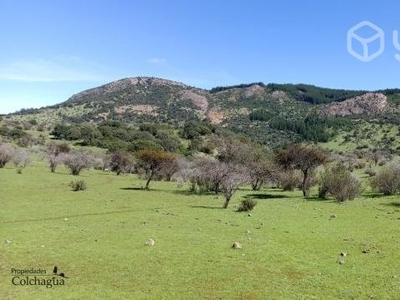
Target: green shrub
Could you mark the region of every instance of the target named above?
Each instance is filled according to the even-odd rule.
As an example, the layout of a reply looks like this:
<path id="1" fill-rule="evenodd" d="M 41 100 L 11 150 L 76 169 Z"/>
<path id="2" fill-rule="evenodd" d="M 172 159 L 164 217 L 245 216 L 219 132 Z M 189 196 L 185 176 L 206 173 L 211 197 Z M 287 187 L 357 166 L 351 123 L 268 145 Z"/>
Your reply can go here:
<path id="1" fill-rule="evenodd" d="M 371 182 L 371 186 L 376 190 L 386 195 L 394 195 L 400 191 L 400 165 L 396 163 L 391 163 L 382 169 L 376 176 L 372 178 Z"/>
<path id="2" fill-rule="evenodd" d="M 376 175 L 376 171 L 374 170 L 375 169 L 369 168 L 365 170 L 365 174 L 369 175 L 369 177 L 374 177 Z"/>
<path id="3" fill-rule="evenodd" d="M 257 205 L 257 201 L 252 199 L 244 199 L 246 200 L 242 200 L 240 205 L 237 210 L 239 212 L 244 212 L 253 210 L 256 205 Z"/>
<path id="4" fill-rule="evenodd" d="M 71 181 L 69 185 L 72 189 L 74 191 L 82 191 L 86 189 L 87 188 L 86 183 L 84 180 L 77 180 L 75 181 Z"/>
<path id="5" fill-rule="evenodd" d="M 319 191 L 319 198 L 325 198 L 329 193 L 337 202 L 343 202 L 348 200 L 352 200 L 356 197 L 361 193 L 361 183 L 359 179 L 352 175 L 350 171 L 346 169 L 343 164 L 339 164 L 325 171 L 325 173 L 322 177 L 320 186 Z"/>

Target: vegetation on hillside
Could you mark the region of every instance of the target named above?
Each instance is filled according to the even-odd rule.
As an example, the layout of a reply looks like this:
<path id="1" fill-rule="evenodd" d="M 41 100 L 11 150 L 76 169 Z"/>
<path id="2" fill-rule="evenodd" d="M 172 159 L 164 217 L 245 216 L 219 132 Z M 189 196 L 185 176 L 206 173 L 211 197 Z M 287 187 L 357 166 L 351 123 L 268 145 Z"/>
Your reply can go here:
<path id="1" fill-rule="evenodd" d="M 174 83 L 165 90 L 161 81 L 145 80 L 136 85 L 124 87 L 125 94 L 108 86 L 109 93 L 88 93 L 77 96 L 59 107 L 16 116 L 6 116 L 0 120 L 0 174 L 5 201 L 2 231 L 5 238 L 3 256 L 6 268 L 12 268 L 11 262 L 20 264 L 26 246 L 42 249 L 34 261 L 62 261 L 75 276 L 86 275 L 74 266 L 93 271 L 91 259 L 80 254 L 96 251 L 109 273 L 124 272 L 127 262 L 141 276 L 100 279 L 101 297 L 145 298 L 151 295 L 173 299 L 180 291 L 192 298 L 204 294 L 212 298 L 262 298 L 267 294 L 274 298 L 317 297 L 354 298 L 395 297 L 399 292 L 394 283 L 398 266 L 393 237 L 396 227 L 400 176 L 397 110 L 393 100 L 390 112 L 384 116 L 321 117 L 316 112 L 317 105 L 355 95 L 355 92 L 319 90 L 315 87 L 284 85 L 285 87 L 247 85 L 215 90 L 212 94 L 191 99 L 174 97 L 188 88 Z M 236 279 L 238 272 L 246 275 L 229 291 L 215 283 Z M 27 296 L 26 290 L 5 288 L 12 299 Z M 71 290 L 76 298 L 82 297 L 88 287 L 77 283 Z M 115 106 L 133 104 L 148 105 L 139 112 Z M 225 115 L 220 123 L 207 116 L 212 109 Z M 336 282 L 346 269 L 350 271 L 344 287 Z M 273 284 L 259 284 L 259 274 L 275 274 L 267 277 Z M 188 282 L 188 274 L 196 269 L 196 282 Z M 63 239 L 54 229 L 68 226 Z M 198 245 L 206 245 L 208 258 L 204 260 L 204 248 Z M 58 247 L 62 241 L 72 247 Z M 295 93 L 306 95 L 296 99 Z M 266 257 L 266 252 L 278 254 Z M 290 286 L 283 290 L 275 286 Z M 13 237 L 18 247 L 13 248 Z M 78 247 L 81 251 L 69 251 Z"/>
<path id="2" fill-rule="evenodd" d="M 62 103 L 45 108 L 35 109 L 24 109 L 19 112 L 4 117 L 0 125 L 0 134 L 8 139 L 16 140 L 19 144 L 43 144 L 47 131 L 53 131 L 56 138 L 64 138 L 75 142 L 81 134 L 81 145 L 92 145 L 115 150 L 119 149 L 132 151 L 147 148 L 162 149 L 173 152 L 164 143 L 169 139 L 179 143 L 176 138 L 190 141 L 190 151 L 200 150 L 206 152 L 211 150 L 207 143 L 208 137 L 218 130 L 227 130 L 247 137 L 272 149 L 284 148 L 289 144 L 305 142 L 321 142 L 333 145 L 335 140 L 345 139 L 345 142 L 353 148 L 360 147 L 364 144 L 394 152 L 400 151 L 400 144 L 396 142 L 396 135 L 388 134 L 377 139 L 366 136 L 368 130 L 358 130 L 361 123 L 368 127 L 376 123 L 382 127 L 400 124 L 400 96 L 399 89 L 390 89 L 377 91 L 385 96 L 390 104 L 382 113 L 354 115 L 340 118 L 322 117 L 317 112 L 327 104 L 336 103 L 367 93 L 363 91 L 324 88 L 303 84 L 263 84 L 262 82 L 223 87 L 217 87 L 207 91 L 163 79 L 140 77 L 120 80 L 106 85 L 79 93 Z M 191 132 L 185 132 L 186 136 L 177 133 L 185 130 L 192 121 L 196 123 L 205 123 L 209 130 L 199 138 L 190 138 Z M 164 132 L 148 135 L 147 131 L 135 132 L 142 125 L 151 123 L 166 127 Z M 113 127 L 121 136 L 118 143 L 113 143 L 114 137 L 109 134 L 109 127 Z M 116 129 L 112 122 L 118 122 L 128 127 Z M 147 140 L 147 142 L 135 144 L 134 140 Z M 44 134 L 32 134 L 30 131 L 39 131 Z M 130 136 L 121 132 L 127 128 Z M 60 126 L 70 127 L 68 132 Z M 187 146 L 187 142 L 181 141 L 181 145 Z"/>
<path id="3" fill-rule="evenodd" d="M 358 91 L 339 89 L 333 89 L 317 87 L 313 85 L 299 84 L 278 84 L 272 83 L 265 86 L 272 91 L 283 91 L 287 93 L 291 96 L 298 101 L 306 102 L 312 104 L 325 104 L 333 102 L 340 102 L 353 97 L 364 94 L 366 91 Z"/>

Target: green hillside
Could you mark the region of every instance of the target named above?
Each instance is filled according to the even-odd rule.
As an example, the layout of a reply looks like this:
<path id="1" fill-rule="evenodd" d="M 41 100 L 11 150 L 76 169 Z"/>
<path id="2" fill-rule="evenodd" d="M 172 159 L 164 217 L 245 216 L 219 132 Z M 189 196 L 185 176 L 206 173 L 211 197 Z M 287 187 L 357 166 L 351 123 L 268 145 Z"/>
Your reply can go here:
<path id="1" fill-rule="evenodd" d="M 224 87 L 216 87 L 210 90 L 204 90 L 166 79 L 143 77 L 123 79 L 73 95 L 63 103 L 38 109 L 24 109 L 16 113 L 4 116 L 0 134 L 10 136 L 9 131 L 18 128 L 35 132 L 50 133 L 56 125 L 84 127 L 85 123 L 96 128 L 105 122 L 117 121 L 139 130 L 141 124 L 156 124 L 173 132 L 182 131 L 188 121 L 207 123 L 212 130 L 222 130 L 245 136 L 254 141 L 275 149 L 294 142 L 304 142 L 323 143 L 329 147 L 350 148 L 354 149 L 358 147 L 383 148 L 392 151 L 398 151 L 399 144 L 395 141 L 398 133 L 394 128 L 398 125 L 400 118 L 400 90 L 394 89 L 371 92 L 324 88 L 303 84 L 273 84 L 255 83 Z M 379 133 L 372 136 L 368 131 L 379 128 Z"/>

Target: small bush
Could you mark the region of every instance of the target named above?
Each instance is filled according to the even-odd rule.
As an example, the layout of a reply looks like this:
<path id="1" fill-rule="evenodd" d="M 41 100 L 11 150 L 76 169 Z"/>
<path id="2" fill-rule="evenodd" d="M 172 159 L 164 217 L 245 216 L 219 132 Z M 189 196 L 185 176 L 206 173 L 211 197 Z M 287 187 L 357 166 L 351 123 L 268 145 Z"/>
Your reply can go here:
<path id="1" fill-rule="evenodd" d="M 360 159 L 357 159 L 357 160 L 353 162 L 353 167 L 356 169 L 362 169 L 366 167 L 366 162 Z"/>
<path id="2" fill-rule="evenodd" d="M 374 177 L 376 175 L 376 171 L 374 169 L 370 168 L 369 168 L 365 170 L 365 174 L 369 175 L 370 177 Z"/>
<path id="3" fill-rule="evenodd" d="M 383 160 L 378 161 L 378 165 L 381 166 L 382 166 L 386 165 L 387 161 L 383 159 Z"/>
<path id="4" fill-rule="evenodd" d="M 12 160 L 15 155 L 15 148 L 13 147 L 9 144 L 1 144 L 0 142 L 0 168 L 3 168 L 6 164 L 7 163 Z"/>
<path id="5" fill-rule="evenodd" d="M 361 183 L 359 179 L 352 175 L 350 171 L 346 169 L 343 164 L 339 164 L 329 169 L 328 169 L 322 177 L 320 186 L 319 191 L 319 197 L 324 198 L 329 194 L 336 200 L 339 202 L 343 202 L 348 200 L 352 200 L 361 193 Z"/>
<path id="6" fill-rule="evenodd" d="M 86 189 L 87 188 L 86 183 L 84 180 L 78 180 L 76 181 L 70 181 L 72 182 L 68 185 L 72 188 L 73 191 L 82 191 Z"/>
<path id="7" fill-rule="evenodd" d="M 79 152 L 73 152 L 75 153 L 71 153 L 65 154 L 63 161 L 66 167 L 70 169 L 71 173 L 71 174 L 76 176 L 80 174 L 80 173 L 83 169 L 91 167 L 93 160 L 93 155 L 87 153 Z"/>
<path id="8" fill-rule="evenodd" d="M 257 201 L 252 199 L 245 199 L 244 201 L 243 199 L 240 205 L 237 210 L 239 212 L 244 212 L 253 210 L 256 205 L 257 205 Z"/>
<path id="9" fill-rule="evenodd" d="M 284 190 L 285 191 L 294 191 L 295 188 L 302 185 L 301 184 L 302 182 L 300 176 L 297 172 L 289 170 L 285 171 L 282 171 L 278 176 L 278 186 Z"/>
<path id="10" fill-rule="evenodd" d="M 386 195 L 394 195 L 400 191 L 400 165 L 396 163 L 391 163 L 382 169 L 371 181 L 371 186 L 376 190 Z"/>

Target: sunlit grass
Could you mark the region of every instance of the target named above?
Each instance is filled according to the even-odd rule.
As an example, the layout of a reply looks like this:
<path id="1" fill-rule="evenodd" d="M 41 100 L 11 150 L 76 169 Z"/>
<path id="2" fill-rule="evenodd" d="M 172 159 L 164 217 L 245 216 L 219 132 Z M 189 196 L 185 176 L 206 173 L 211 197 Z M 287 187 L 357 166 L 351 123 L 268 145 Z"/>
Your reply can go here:
<path id="1" fill-rule="evenodd" d="M 1 203 L 0 210 L 0 277 L 2 294 L 7 299 L 253 299 L 364 299 L 369 297 L 395 299 L 400 293 L 400 264 L 399 260 L 400 202 L 397 197 L 384 197 L 366 190 L 362 198 L 340 205 L 331 200 L 302 199 L 300 191 L 292 193 L 271 189 L 254 192 L 246 188 L 238 192 L 227 210 L 220 209 L 224 198 L 213 195 L 194 195 L 187 192 L 187 187 L 179 187 L 175 182 L 152 182 L 150 191 L 139 190 L 145 184 L 134 175 L 120 176 L 99 171 L 84 171 L 78 179 L 86 180 L 88 190 L 73 193 L 68 185 L 75 177 L 68 174 L 67 170 L 61 167 L 53 174 L 40 162 L 35 162 L 19 174 L 10 166 L 0 170 Z M 40 286 L 12 286 L 10 268 L 42 268 L 50 272 L 55 264 L 68 276 L 65 286 L 57 286 L 50 289 Z M 255 199 L 259 202 L 251 214 L 234 212 L 243 197 Z M 230 247 L 235 240 L 244 246 L 239 251 Z M 144 245 L 148 238 L 153 238 L 156 244 L 152 247 Z M 341 251 L 348 254 L 344 259 L 340 256 Z M 343 259 L 344 264 L 339 264 L 338 259 Z"/>

